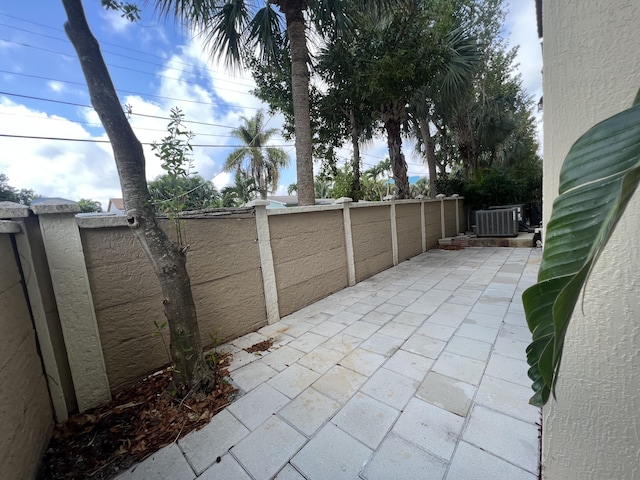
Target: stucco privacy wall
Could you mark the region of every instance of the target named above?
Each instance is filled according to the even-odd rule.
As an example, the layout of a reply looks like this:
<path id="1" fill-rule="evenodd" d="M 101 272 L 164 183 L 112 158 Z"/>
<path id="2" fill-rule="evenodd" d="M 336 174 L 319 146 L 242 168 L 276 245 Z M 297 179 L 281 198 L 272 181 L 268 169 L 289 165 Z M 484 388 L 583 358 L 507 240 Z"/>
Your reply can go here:
<path id="1" fill-rule="evenodd" d="M 451 237 L 455 236 L 459 233 L 458 229 L 459 227 L 456 223 L 459 216 L 456 215 L 457 206 L 456 205 L 456 201 L 447 200 L 443 200 L 444 205 L 445 219 L 445 237 Z"/>
<path id="2" fill-rule="evenodd" d="M 53 413 L 40 358 L 37 351 L 36 338 L 23 289 L 19 269 L 15 259 L 10 234 L 0 233 L 0 263 L 2 270 L 0 277 L 0 337 L 2 344 L 0 351 L 0 423 L 0 460 L 2 478 L 23 479 L 34 478 L 43 452 L 47 445 L 53 426 Z"/>
<path id="3" fill-rule="evenodd" d="M 81 233 L 88 273 L 94 300 L 109 382 L 112 390 L 117 390 L 169 362 L 161 340 L 152 333 L 156 330 L 154 321 L 161 325 L 165 319 L 161 303 L 161 289 L 149 263 L 123 219 L 117 219 L 124 226 L 109 228 L 82 228 Z M 187 266 L 190 275 L 203 343 L 209 347 L 214 339 L 227 340 L 257 329 L 266 324 L 264 298 L 253 213 L 198 219 L 186 219 L 183 226 L 189 246 Z M 171 236 L 172 226 L 166 221 L 162 226 Z"/>
<path id="4" fill-rule="evenodd" d="M 552 400 L 543 412 L 543 475 L 545 479 L 561 480 L 608 479 L 640 479 L 640 262 L 640 193 L 636 192 L 607 247 L 602 254 L 587 284 L 584 299 L 580 299 L 567 334 L 557 390 L 557 401 Z M 544 2 L 544 217 L 548 222 L 552 201 L 557 195 L 558 175 L 562 162 L 572 143 L 592 125 L 629 106 L 640 86 L 640 33 L 640 3 L 636 0 L 618 0 L 607 2 L 596 0 L 561 0 Z"/>
<path id="5" fill-rule="evenodd" d="M 395 224 L 392 219 L 390 203 L 343 203 L 330 206 L 298 207 L 289 209 L 269 210 L 259 207 L 269 231 L 268 238 L 256 228 L 256 210 L 250 209 L 185 219 L 184 228 L 189 249 L 187 267 L 190 273 L 203 341 L 211 346 L 212 336 L 220 341 L 231 339 L 267 324 L 267 299 L 273 314 L 284 316 L 347 286 L 352 279 L 362 280 L 394 264 L 393 245 L 398 244 L 399 261 L 422 252 L 422 222 L 425 226 L 427 249 L 435 246 L 442 230 L 440 213 L 443 203 L 439 201 L 395 201 Z M 77 217 L 87 271 L 103 353 L 109 388 L 115 391 L 169 362 L 160 337 L 154 336 L 155 322 L 164 323 L 159 284 L 122 216 Z M 272 269 L 274 280 L 263 286 L 265 271 Z M 168 221 L 163 226 L 171 237 L 173 229 Z M 352 235 L 346 235 L 345 225 L 351 225 Z M 259 244 L 268 255 L 261 259 Z M 391 241 L 394 230 L 398 236 L 398 242 Z M 445 199 L 444 203 L 456 204 L 454 199 Z M 423 206 L 425 211 L 424 223 L 420 216 Z M 352 258 L 347 247 L 348 241 L 353 250 Z"/>
<path id="6" fill-rule="evenodd" d="M 390 205 L 385 204 L 373 206 L 367 206 L 363 205 L 354 205 L 351 211 L 351 220 L 353 236 L 353 244 L 356 275 L 356 281 L 359 282 L 381 271 L 393 266 L 393 260 L 390 217 Z"/>
<path id="7" fill-rule="evenodd" d="M 425 208 L 424 217 L 426 232 L 426 248 L 429 249 L 433 248 L 438 245 L 438 239 L 442 238 L 442 230 L 440 213 L 441 209 L 441 205 L 440 201 L 434 201 L 432 202 L 425 202 L 424 206 Z"/>
<path id="8" fill-rule="evenodd" d="M 275 214 L 268 217 L 280 312 L 281 317 L 287 315 L 326 296 L 347 286 L 347 268 L 344 227 L 342 209 L 325 210 L 291 214 Z"/>
<path id="9" fill-rule="evenodd" d="M 398 241 L 398 258 L 400 262 L 422 253 L 422 225 L 420 221 L 421 209 L 421 205 L 418 203 L 405 204 L 396 202 L 396 218 Z"/>

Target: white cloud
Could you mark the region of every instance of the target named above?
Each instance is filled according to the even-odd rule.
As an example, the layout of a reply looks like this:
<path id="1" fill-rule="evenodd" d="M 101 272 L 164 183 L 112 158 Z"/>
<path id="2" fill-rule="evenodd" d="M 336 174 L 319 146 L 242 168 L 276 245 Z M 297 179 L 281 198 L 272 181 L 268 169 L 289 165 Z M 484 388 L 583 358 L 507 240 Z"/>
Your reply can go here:
<path id="1" fill-rule="evenodd" d="M 105 23 L 101 28 L 109 32 L 114 32 L 120 34 L 127 31 L 133 27 L 134 23 L 123 17 L 121 13 L 115 10 L 107 10 L 102 8 L 100 12 L 100 16 Z"/>
<path id="2" fill-rule="evenodd" d="M 12 138 L 1 138 L 0 144 L 3 154 L 0 158 L 0 171 L 8 176 L 13 187 L 31 189 L 44 196 L 59 197 L 75 200 L 82 198 L 93 198 L 105 204 L 109 197 L 121 195 L 113 158 L 103 145 L 92 143 L 77 143 L 47 140 Z M 14 103 L 3 97 L 0 100 L 0 129 L 4 134 L 87 139 L 96 139 L 79 124 Z"/>
<path id="3" fill-rule="evenodd" d="M 63 92 L 62 91 L 66 88 L 64 84 L 61 82 L 53 80 L 47 82 L 48 87 L 53 91 L 57 93 Z"/>
<path id="4" fill-rule="evenodd" d="M 231 173 L 226 172 L 222 172 L 213 177 L 212 181 L 217 190 L 220 191 L 226 186 L 231 185 L 232 181 Z"/>

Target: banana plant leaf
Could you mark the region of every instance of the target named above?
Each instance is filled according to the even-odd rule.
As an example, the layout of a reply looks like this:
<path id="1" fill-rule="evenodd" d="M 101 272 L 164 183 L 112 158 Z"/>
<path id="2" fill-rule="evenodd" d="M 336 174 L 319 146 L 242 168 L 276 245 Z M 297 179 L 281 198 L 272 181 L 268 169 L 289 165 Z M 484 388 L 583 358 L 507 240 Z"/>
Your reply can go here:
<path id="1" fill-rule="evenodd" d="M 547 226 L 542 260 L 538 276 L 538 282 L 526 290 L 522 295 L 528 326 L 532 333 L 532 342 L 527 348 L 527 360 L 530 366 L 528 373 L 534 393 L 529 403 L 538 406 L 544 405 L 555 391 L 567 329 L 583 287 L 593 267 L 640 182 L 640 90 L 632 107 L 594 126 L 576 141 L 570 150 L 561 168 L 559 194 L 554 202 L 551 217 Z"/>

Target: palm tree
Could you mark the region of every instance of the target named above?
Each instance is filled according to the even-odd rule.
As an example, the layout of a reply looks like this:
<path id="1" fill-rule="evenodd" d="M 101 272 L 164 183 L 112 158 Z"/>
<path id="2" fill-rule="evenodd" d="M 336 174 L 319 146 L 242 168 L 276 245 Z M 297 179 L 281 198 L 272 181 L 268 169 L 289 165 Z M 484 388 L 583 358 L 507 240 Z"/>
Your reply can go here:
<path id="1" fill-rule="evenodd" d="M 430 131 L 430 123 L 435 115 L 440 114 L 446 116 L 447 112 L 456 112 L 465 99 L 472 95 L 472 86 L 473 76 L 480 58 L 478 50 L 474 40 L 466 35 L 463 29 L 459 28 L 447 34 L 443 43 L 445 55 L 445 59 L 431 82 L 417 90 L 410 104 L 410 110 L 415 133 L 421 142 L 423 147 L 422 151 L 429 170 L 429 196 L 434 199 L 437 193 L 436 184 L 436 166 L 437 162 L 434 141 Z M 451 117 L 456 114 L 450 113 Z"/>
<path id="2" fill-rule="evenodd" d="M 346 28 L 348 22 L 343 9 L 348 2 L 309 0 L 156 0 L 157 9 L 163 14 L 171 14 L 202 33 L 215 56 L 223 59 L 230 65 L 239 65 L 257 55 L 265 62 L 276 62 L 283 48 L 288 45 L 291 63 L 291 87 L 294 118 L 298 196 L 300 205 L 313 205 L 315 201 L 314 194 L 311 127 L 309 105 L 309 64 L 310 58 L 307 40 L 308 21 L 314 25 L 315 31 L 321 34 L 326 31 Z M 371 8 L 374 1 L 370 0 L 364 3 Z"/>
<path id="3" fill-rule="evenodd" d="M 225 187 L 221 190 L 222 196 L 222 202 L 224 207 L 234 207 L 241 206 L 251 201 L 254 197 L 256 190 L 254 178 L 248 177 L 244 171 L 238 170 L 235 175 L 235 181 L 234 185 Z"/>
<path id="4" fill-rule="evenodd" d="M 262 111 L 258 111 L 254 118 L 241 117 L 245 123 L 231 132 L 233 136 L 239 139 L 244 145 L 235 149 L 227 158 L 223 169 L 228 172 L 233 171 L 239 172 L 243 171 L 247 177 L 254 179 L 255 187 L 263 200 L 267 198 L 267 192 L 273 193 L 277 189 L 280 169 L 288 166 L 289 160 L 286 153 L 280 148 L 266 146 L 272 136 L 277 132 L 276 128 L 265 130 L 264 115 Z"/>
<path id="5" fill-rule="evenodd" d="M 387 195 L 390 195 L 390 184 L 391 164 L 389 158 L 387 158 L 365 171 L 364 176 L 372 182 L 372 186 L 379 196 L 381 201 L 384 196 L 384 188 L 380 184 L 379 177 L 386 176 L 386 185 Z"/>

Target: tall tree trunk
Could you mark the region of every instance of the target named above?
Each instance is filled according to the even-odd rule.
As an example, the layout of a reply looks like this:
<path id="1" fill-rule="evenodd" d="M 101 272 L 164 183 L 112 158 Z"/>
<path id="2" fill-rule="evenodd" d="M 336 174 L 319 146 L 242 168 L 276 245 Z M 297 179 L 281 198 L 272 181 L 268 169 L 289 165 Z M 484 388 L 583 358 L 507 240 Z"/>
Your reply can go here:
<path id="1" fill-rule="evenodd" d="M 184 252 L 172 243 L 158 224 L 151 204 L 145 176 L 145 160 L 142 147 L 135 135 L 122 109 L 97 41 L 91 32 L 86 19 L 81 0 L 61 0 L 67 15 L 65 30 L 77 53 L 85 77 L 93 107 L 99 116 L 111 143 L 122 188 L 128 224 L 152 265 L 162 289 L 164 310 L 169 325 L 171 354 L 175 365 L 174 379 L 179 393 L 183 395 L 193 388 L 199 391 L 205 391 L 212 387 L 213 377 L 204 357 Z"/>
<path id="2" fill-rule="evenodd" d="M 427 118 L 417 119 L 425 150 L 425 158 L 427 162 L 429 173 L 429 197 L 433 199 L 437 196 L 436 183 L 436 178 L 437 174 L 436 169 L 437 161 L 435 153 L 435 144 L 429 130 L 429 122 Z"/>
<path id="3" fill-rule="evenodd" d="M 309 58 L 306 35 L 306 27 L 304 12 L 308 6 L 308 0 L 280 0 L 276 2 L 285 17 L 287 25 L 287 32 L 290 43 L 291 59 L 292 97 L 294 117 L 297 181 L 298 188 L 297 192 L 299 205 L 315 205 L 315 198 L 313 174 L 312 145 L 309 99 L 309 73 L 307 65 Z"/>
<path id="4" fill-rule="evenodd" d="M 472 125 L 472 121 L 470 117 L 470 112 L 465 111 L 459 114 L 454 124 L 454 129 L 459 152 L 463 161 L 463 168 L 467 179 L 475 177 L 477 170 L 477 163 L 476 140 L 474 136 L 474 130 Z"/>
<path id="5" fill-rule="evenodd" d="M 410 189 L 407 174 L 407 166 L 404 155 L 402 151 L 401 125 L 404 115 L 404 111 L 403 107 L 391 106 L 383 112 L 382 118 L 387 132 L 387 138 L 390 162 L 397 191 L 397 198 L 403 199 L 410 198 Z"/>
<path id="6" fill-rule="evenodd" d="M 350 110 L 350 121 L 351 135 L 353 150 L 353 154 L 352 169 L 354 178 L 353 178 L 351 198 L 355 201 L 359 201 L 361 193 L 360 180 L 360 161 L 359 138 L 359 133 L 355 117 L 355 113 L 352 107 Z"/>

